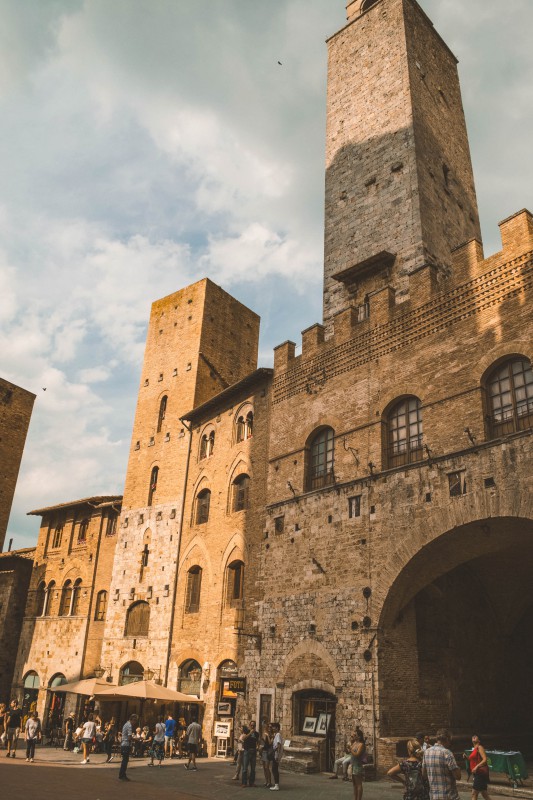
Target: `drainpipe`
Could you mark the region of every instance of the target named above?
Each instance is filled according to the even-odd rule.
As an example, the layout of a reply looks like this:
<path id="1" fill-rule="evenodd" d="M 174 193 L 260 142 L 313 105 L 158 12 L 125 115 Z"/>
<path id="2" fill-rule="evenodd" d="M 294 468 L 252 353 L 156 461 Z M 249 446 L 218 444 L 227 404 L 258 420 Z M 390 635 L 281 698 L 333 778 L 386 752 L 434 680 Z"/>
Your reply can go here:
<path id="1" fill-rule="evenodd" d="M 189 436 L 183 488 L 182 497 L 182 501 L 178 531 L 179 537 L 176 558 L 176 562 L 174 583 L 172 595 L 172 602 L 170 624 L 164 678 L 164 685 L 167 686 L 170 665 L 172 641 L 176 603 L 179 572 L 179 565 L 185 508 L 186 493 L 188 478 L 190 459 L 192 440 L 192 424 L 190 428 L 182 417 L 180 420 L 188 432 Z"/>

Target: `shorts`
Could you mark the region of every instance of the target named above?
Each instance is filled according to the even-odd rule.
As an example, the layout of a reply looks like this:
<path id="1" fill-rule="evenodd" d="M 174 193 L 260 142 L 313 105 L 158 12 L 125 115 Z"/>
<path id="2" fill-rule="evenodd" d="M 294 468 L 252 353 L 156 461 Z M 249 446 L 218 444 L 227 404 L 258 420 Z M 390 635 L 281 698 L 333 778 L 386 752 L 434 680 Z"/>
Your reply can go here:
<path id="1" fill-rule="evenodd" d="M 473 775 L 473 790 L 482 792 L 487 790 L 488 786 L 489 779 L 489 775 L 486 773 L 475 772 Z"/>
<path id="2" fill-rule="evenodd" d="M 8 728 L 7 731 L 7 742 L 16 745 L 18 739 L 20 734 L 20 728 Z"/>
<path id="3" fill-rule="evenodd" d="M 189 753 L 192 753 L 197 754 L 198 750 L 197 751 L 198 745 L 195 743 L 188 743 L 187 748 Z"/>
<path id="4" fill-rule="evenodd" d="M 92 738 L 89 738 L 85 737 L 81 740 L 83 744 L 87 745 L 92 743 Z"/>
<path id="5" fill-rule="evenodd" d="M 167 742 L 172 742 L 174 737 L 172 736 L 167 736 L 165 735 L 164 739 L 165 745 L 169 743 Z"/>

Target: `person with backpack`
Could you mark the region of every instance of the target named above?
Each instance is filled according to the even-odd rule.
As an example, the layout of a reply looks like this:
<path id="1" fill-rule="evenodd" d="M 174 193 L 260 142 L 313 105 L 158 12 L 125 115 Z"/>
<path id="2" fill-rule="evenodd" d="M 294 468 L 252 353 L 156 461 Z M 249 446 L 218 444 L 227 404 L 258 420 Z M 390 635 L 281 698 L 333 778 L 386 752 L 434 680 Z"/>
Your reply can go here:
<path id="1" fill-rule="evenodd" d="M 404 784 L 404 800 L 429 800 L 429 785 L 422 772 L 422 758 L 423 752 L 418 739 L 410 739 L 407 744 L 407 749 L 408 755 L 406 759 L 397 764 L 389 770 L 387 774 L 394 780 L 398 780 Z"/>

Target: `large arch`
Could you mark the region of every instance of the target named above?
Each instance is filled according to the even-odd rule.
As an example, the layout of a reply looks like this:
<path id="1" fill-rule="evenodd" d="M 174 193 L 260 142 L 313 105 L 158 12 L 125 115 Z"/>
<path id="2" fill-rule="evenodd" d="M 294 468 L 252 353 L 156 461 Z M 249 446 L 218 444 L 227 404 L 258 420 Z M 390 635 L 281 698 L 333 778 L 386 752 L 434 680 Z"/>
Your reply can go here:
<path id="1" fill-rule="evenodd" d="M 386 595 L 380 615 L 376 640 L 379 678 L 379 730 L 381 736 L 412 736 L 413 728 L 433 730 L 443 725 L 450 726 L 457 735 L 475 732 L 497 734 L 501 746 L 512 729 L 516 747 L 527 733 L 533 709 L 533 677 L 529 666 L 533 657 L 533 581 L 533 519 L 514 517 L 493 517 L 465 523 L 442 534 L 426 544 L 401 566 Z"/>

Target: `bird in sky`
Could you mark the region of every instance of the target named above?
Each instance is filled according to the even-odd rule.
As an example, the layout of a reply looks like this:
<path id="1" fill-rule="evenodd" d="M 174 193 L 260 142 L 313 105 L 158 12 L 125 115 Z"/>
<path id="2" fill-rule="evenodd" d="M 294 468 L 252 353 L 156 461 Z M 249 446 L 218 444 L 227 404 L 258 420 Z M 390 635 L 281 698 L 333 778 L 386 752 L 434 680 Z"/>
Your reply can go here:
<path id="1" fill-rule="evenodd" d="M 278 61 L 278 65 L 282 66 L 282 62 L 280 61 Z"/>

